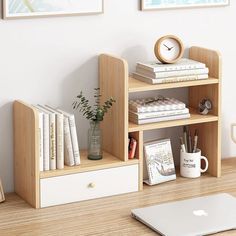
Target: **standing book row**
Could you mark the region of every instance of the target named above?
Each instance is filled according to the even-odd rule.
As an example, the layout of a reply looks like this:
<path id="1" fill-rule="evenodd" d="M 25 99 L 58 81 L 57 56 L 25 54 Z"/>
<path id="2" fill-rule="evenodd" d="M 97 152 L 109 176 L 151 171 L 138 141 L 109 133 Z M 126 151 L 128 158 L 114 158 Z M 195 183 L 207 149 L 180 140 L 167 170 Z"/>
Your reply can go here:
<path id="1" fill-rule="evenodd" d="M 155 84 L 166 83 L 186 81 L 198 80 L 207 79 L 208 77 L 209 70 L 206 66 L 206 64 L 186 58 L 182 58 L 178 63 L 172 64 L 164 64 L 157 62 L 149 62 L 145 63 L 141 62 L 138 62 L 136 68 L 136 72 L 132 73 L 134 78 L 150 84 Z"/>
<path id="2" fill-rule="evenodd" d="M 54 170 L 59 169 L 63 169 L 65 165 L 69 166 L 80 165 L 80 156 L 78 142 L 75 120 L 74 115 L 59 109 L 56 109 L 46 105 L 37 105 L 33 106 L 38 110 L 39 118 L 39 128 L 38 126 L 39 134 L 39 153 L 40 171 Z"/>

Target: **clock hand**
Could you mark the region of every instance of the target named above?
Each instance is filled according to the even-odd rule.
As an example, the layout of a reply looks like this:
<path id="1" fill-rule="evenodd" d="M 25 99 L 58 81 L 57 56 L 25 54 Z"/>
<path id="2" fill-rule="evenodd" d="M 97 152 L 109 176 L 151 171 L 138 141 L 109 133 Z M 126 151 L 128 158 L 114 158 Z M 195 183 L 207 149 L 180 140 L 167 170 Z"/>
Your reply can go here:
<path id="1" fill-rule="evenodd" d="M 170 48 L 168 49 L 171 50 L 175 47 L 174 46 Z"/>
<path id="2" fill-rule="evenodd" d="M 166 44 L 163 44 L 169 51 L 170 49 Z"/>

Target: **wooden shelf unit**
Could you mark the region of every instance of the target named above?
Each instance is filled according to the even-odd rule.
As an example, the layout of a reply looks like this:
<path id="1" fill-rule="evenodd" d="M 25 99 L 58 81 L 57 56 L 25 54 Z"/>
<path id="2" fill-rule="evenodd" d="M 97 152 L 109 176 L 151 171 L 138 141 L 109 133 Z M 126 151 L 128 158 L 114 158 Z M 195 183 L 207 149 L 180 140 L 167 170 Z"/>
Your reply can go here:
<path id="1" fill-rule="evenodd" d="M 199 147 L 204 155 L 208 158 L 209 164 L 208 172 L 211 176 L 220 177 L 221 173 L 221 115 L 221 57 L 219 52 L 212 50 L 199 47 L 191 47 L 189 51 L 189 58 L 198 61 L 205 63 L 209 70 L 209 78 L 205 80 L 200 80 L 172 83 L 152 85 L 139 81 L 129 76 L 127 63 L 124 59 L 105 54 L 100 55 L 99 61 L 100 67 L 100 78 L 101 94 L 106 98 L 112 96 L 117 100 L 112 111 L 103 123 L 104 137 L 108 146 L 104 146 L 105 150 L 109 151 L 112 149 L 119 150 L 127 161 L 128 156 L 128 134 L 135 137 L 138 142 L 138 151 L 135 157 L 140 160 L 139 164 L 141 169 L 143 169 L 143 133 L 147 130 L 161 129 L 165 128 L 188 125 L 193 132 L 196 127 L 199 131 Z M 191 112 L 191 118 L 172 121 L 167 121 L 142 125 L 138 125 L 128 121 L 128 104 L 129 94 L 139 92 L 178 88 L 189 87 L 189 105 Z M 212 100 L 213 104 L 213 109 L 208 115 L 204 116 L 197 113 L 198 104 L 204 97 Z"/>
<path id="2" fill-rule="evenodd" d="M 89 199 L 142 190 L 143 186 L 143 135 L 146 130 L 160 129 L 177 126 L 189 125 L 192 130 L 198 127 L 200 140 L 199 147 L 204 155 L 208 158 L 209 164 L 208 173 L 212 176 L 220 177 L 221 173 L 221 142 L 220 125 L 221 119 L 220 115 L 221 109 L 220 103 L 221 93 L 221 59 L 219 53 L 212 50 L 196 47 L 191 47 L 189 57 L 200 62 L 206 63 L 210 71 L 210 78 L 206 80 L 174 83 L 155 85 L 151 85 L 141 82 L 129 77 L 128 68 L 128 64 L 124 59 L 104 54 L 100 55 L 99 60 L 99 68 L 100 86 L 102 97 L 101 102 L 111 96 L 115 98 L 116 102 L 102 123 L 104 158 L 99 161 L 89 161 L 86 156 L 86 151 L 81 151 L 81 165 L 74 167 L 66 167 L 62 170 L 39 172 L 39 119 L 37 110 L 32 106 L 21 101 L 14 101 L 14 172 L 15 192 L 35 208 L 39 208 L 44 207 Z M 128 118 L 128 104 L 129 94 L 144 91 L 178 88 L 189 87 L 189 104 L 191 108 L 191 118 L 182 120 L 170 121 L 141 125 L 129 123 Z M 213 101 L 213 108 L 209 115 L 205 116 L 199 115 L 196 111 L 199 101 L 206 97 Z M 135 159 L 131 160 L 128 159 L 128 135 L 134 137 L 138 143 Z M 94 179 L 98 181 L 98 188 L 91 192 L 91 184 L 86 183 L 88 178 L 93 181 Z"/>

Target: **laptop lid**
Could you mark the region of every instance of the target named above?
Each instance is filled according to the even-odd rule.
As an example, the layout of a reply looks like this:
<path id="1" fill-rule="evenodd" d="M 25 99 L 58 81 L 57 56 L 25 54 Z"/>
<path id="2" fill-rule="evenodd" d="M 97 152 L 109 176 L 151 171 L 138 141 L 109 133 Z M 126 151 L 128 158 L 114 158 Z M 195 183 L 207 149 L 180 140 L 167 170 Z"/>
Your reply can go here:
<path id="1" fill-rule="evenodd" d="M 206 235 L 228 230 L 236 229 L 236 198 L 228 194 L 225 193 L 219 194 L 180 201 L 162 204 L 149 207 L 141 208 L 132 210 L 131 213 L 134 218 L 140 221 L 162 235 L 169 236 L 193 236 Z"/>

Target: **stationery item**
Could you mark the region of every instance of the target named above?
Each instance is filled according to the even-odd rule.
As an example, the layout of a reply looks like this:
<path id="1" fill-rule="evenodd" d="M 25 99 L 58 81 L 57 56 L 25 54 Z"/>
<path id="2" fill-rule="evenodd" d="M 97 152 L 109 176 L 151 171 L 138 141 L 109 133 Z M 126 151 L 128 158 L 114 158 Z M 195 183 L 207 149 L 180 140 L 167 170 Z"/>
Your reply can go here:
<path id="1" fill-rule="evenodd" d="M 1 181 L 1 178 L 0 180 L 0 203 L 6 200 L 5 199 L 5 198 L 3 189 Z"/>
<path id="2" fill-rule="evenodd" d="M 188 146 L 187 143 L 188 145 L 187 138 L 187 128 L 188 127 L 184 126 L 183 131 L 183 139 L 186 150 L 187 152 L 188 148 Z"/>
<path id="3" fill-rule="evenodd" d="M 143 181 L 150 185 L 158 184 L 164 182 L 176 179 L 175 169 L 172 152 L 170 139 L 161 139 L 163 140 L 158 140 L 150 142 L 146 142 L 144 145 L 144 154 L 146 162 L 146 167 L 148 174 L 148 180 Z"/>
<path id="4" fill-rule="evenodd" d="M 139 120 L 153 118 L 163 117 L 172 116 L 176 115 L 189 114 L 189 110 L 188 108 L 184 108 L 184 109 L 175 110 L 163 111 L 149 112 L 143 113 L 139 113 L 131 111 L 129 111 L 129 117 L 133 117 L 131 118 Z"/>
<path id="5" fill-rule="evenodd" d="M 189 76 L 196 75 L 208 74 L 209 73 L 209 69 L 207 68 L 196 69 L 188 70 L 168 71 L 162 72 L 154 72 L 147 70 L 143 68 L 137 67 L 136 69 L 136 73 L 153 79 L 161 79 L 173 77 Z"/>
<path id="6" fill-rule="evenodd" d="M 208 167 L 208 162 L 207 158 L 201 155 L 201 150 L 199 149 L 197 149 L 195 153 L 189 153 L 183 152 L 181 149 L 180 154 L 180 173 L 182 177 L 193 178 L 197 178 L 201 176 L 201 173 L 203 173 L 207 171 Z M 204 160 L 205 162 L 205 168 L 203 169 L 201 169 L 201 160 Z"/>
<path id="7" fill-rule="evenodd" d="M 207 66 L 203 63 L 186 58 L 181 58 L 177 63 L 173 64 L 163 64 L 157 61 L 147 62 L 138 62 L 137 65 L 139 68 L 143 68 L 150 71 L 155 72 L 175 71 L 182 70 L 201 69 L 206 67 Z"/>
<path id="8" fill-rule="evenodd" d="M 174 98 L 165 98 L 165 100 L 161 99 L 163 100 L 157 99 L 160 97 L 151 97 L 153 98 L 149 98 L 132 100 L 129 101 L 129 110 L 134 112 L 141 113 L 151 112 L 177 110 L 185 109 L 186 107 L 185 103 L 182 102 Z M 159 101 L 154 101 L 157 100 Z"/>
<path id="9" fill-rule="evenodd" d="M 44 116 L 43 112 L 39 111 L 38 115 L 39 119 L 39 128 L 38 126 L 39 130 L 39 167 L 40 171 L 43 171 L 44 169 L 44 149 L 43 140 L 44 136 L 43 132 L 44 128 L 43 126 L 44 126 L 43 114 Z"/>
<path id="10" fill-rule="evenodd" d="M 198 132 L 196 128 L 194 136 L 194 140 L 192 141 L 194 141 L 193 146 L 193 152 L 194 154 L 197 150 L 198 136 Z"/>
<path id="11" fill-rule="evenodd" d="M 133 138 L 130 139 L 129 148 L 129 159 L 134 159 L 137 146 L 137 141 Z"/>
<path id="12" fill-rule="evenodd" d="M 80 155 L 78 143 L 78 140 L 76 126 L 74 114 L 71 114 L 60 109 L 57 109 L 57 111 L 61 112 L 64 116 L 68 117 L 69 121 L 70 130 L 71 134 L 71 139 L 72 143 L 73 153 L 75 165 L 80 165 L 81 160 L 80 159 Z"/>
<path id="13" fill-rule="evenodd" d="M 155 84 L 170 83 L 179 82 L 190 81 L 199 80 L 208 79 L 208 74 L 191 75 L 183 76 L 175 76 L 166 78 L 162 78 L 154 79 L 150 77 L 134 72 L 132 77 L 143 82 L 151 84 Z"/>
<path id="14" fill-rule="evenodd" d="M 191 132 L 192 131 L 188 130 L 187 143 L 188 141 L 188 153 L 192 153 L 192 143 Z"/>
<path id="15" fill-rule="evenodd" d="M 180 137 L 181 150 L 182 152 L 186 152 L 186 148 L 184 142 L 183 143 L 183 139 L 184 138 Z"/>
<path id="16" fill-rule="evenodd" d="M 190 118 L 190 114 L 189 113 L 187 114 L 174 115 L 170 116 L 160 117 L 145 119 L 136 119 L 132 117 L 129 117 L 129 121 L 130 121 L 136 124 L 144 124 L 160 122 L 165 121 L 177 120 L 182 119 L 186 119 Z"/>

